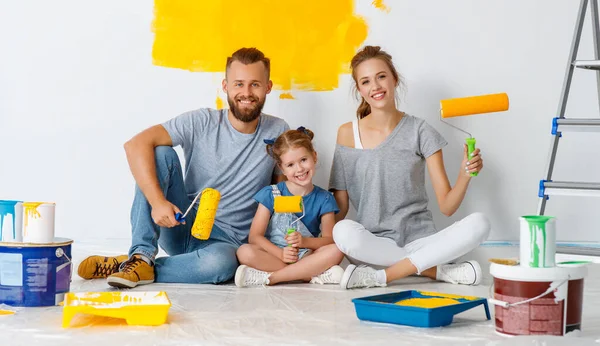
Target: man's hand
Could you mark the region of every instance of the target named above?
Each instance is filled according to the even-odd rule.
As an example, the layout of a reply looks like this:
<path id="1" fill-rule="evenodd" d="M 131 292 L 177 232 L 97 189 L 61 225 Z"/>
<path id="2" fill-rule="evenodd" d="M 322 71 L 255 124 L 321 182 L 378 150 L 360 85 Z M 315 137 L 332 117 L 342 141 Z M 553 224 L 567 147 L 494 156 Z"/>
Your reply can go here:
<path id="1" fill-rule="evenodd" d="M 151 216 L 154 222 L 158 225 L 162 227 L 171 228 L 181 224 L 175 219 L 175 214 L 181 212 L 178 207 L 166 200 L 152 207 Z"/>

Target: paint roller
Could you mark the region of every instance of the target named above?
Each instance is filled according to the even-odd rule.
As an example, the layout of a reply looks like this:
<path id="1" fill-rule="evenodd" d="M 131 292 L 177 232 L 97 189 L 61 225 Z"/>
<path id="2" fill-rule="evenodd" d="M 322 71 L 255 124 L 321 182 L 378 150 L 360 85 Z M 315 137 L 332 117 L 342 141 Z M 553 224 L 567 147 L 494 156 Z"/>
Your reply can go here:
<path id="1" fill-rule="evenodd" d="M 492 94 L 442 100 L 440 102 L 440 120 L 446 124 L 468 135 L 466 139 L 468 158 L 470 158 L 472 153 L 475 149 L 476 140 L 466 131 L 441 119 L 446 118 L 496 112 L 505 111 L 509 109 L 509 101 L 507 93 L 498 93 L 496 94 Z M 477 172 L 471 172 L 470 176 L 477 176 Z"/>
<path id="2" fill-rule="evenodd" d="M 288 235 L 296 231 L 297 230 L 293 227 L 295 223 L 299 222 L 305 215 L 302 200 L 302 196 L 276 196 L 274 199 L 274 212 L 279 213 L 302 213 L 302 215 L 291 223 L 287 231 Z"/>
<path id="3" fill-rule="evenodd" d="M 213 227 L 216 214 L 221 196 L 219 191 L 211 188 L 207 188 L 197 195 L 184 214 L 178 213 L 174 216 L 178 222 L 184 222 L 187 215 L 200 196 L 201 196 L 197 214 L 191 229 L 191 234 L 196 238 L 202 240 L 207 240 L 210 236 Z"/>

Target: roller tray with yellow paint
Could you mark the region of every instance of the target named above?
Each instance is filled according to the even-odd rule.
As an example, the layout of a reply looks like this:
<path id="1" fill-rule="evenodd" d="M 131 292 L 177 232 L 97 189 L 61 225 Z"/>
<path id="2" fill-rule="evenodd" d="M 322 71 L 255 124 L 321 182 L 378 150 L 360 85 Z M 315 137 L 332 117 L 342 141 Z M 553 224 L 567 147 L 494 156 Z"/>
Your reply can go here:
<path id="1" fill-rule="evenodd" d="M 404 325 L 418 327 L 439 327 L 451 324 L 455 315 L 480 305 L 484 306 L 487 319 L 491 320 L 487 299 L 483 298 L 413 290 L 352 299 L 357 316 L 360 320 Z"/>
<path id="2" fill-rule="evenodd" d="M 165 291 L 144 292 L 136 291 L 110 291 L 108 292 L 93 292 L 71 293 L 66 293 L 63 308 L 63 328 L 69 327 L 72 319 L 75 315 L 79 313 L 123 319 L 130 325 L 157 326 L 165 323 L 167 319 L 168 313 L 171 303 Z"/>

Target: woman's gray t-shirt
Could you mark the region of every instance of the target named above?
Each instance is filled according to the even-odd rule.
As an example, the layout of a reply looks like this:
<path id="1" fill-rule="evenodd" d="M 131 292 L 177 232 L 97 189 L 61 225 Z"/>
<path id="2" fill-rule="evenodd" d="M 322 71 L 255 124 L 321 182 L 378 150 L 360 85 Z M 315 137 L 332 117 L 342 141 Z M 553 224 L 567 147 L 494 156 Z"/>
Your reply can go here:
<path id="1" fill-rule="evenodd" d="M 329 185 L 329 190 L 347 190 L 350 201 L 357 211 L 357 221 L 374 234 L 390 238 L 401 247 L 417 239 L 437 233 L 431 213 L 428 209 L 428 198 L 425 186 L 425 159 L 444 147 L 447 143 L 440 133 L 422 119 L 405 114 L 394 130 L 383 142 L 373 149 L 359 149 L 336 145 Z"/>

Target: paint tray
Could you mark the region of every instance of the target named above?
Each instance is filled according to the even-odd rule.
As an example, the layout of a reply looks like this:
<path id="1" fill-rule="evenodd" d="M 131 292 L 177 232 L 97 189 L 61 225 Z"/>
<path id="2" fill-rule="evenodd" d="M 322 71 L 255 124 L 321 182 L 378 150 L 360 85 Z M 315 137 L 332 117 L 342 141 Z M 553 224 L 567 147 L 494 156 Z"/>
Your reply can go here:
<path id="1" fill-rule="evenodd" d="M 480 305 L 484 306 L 487 319 L 491 320 L 487 299 L 483 298 L 413 290 L 353 299 L 357 316 L 361 320 L 404 325 L 418 327 L 439 327 L 451 324 L 455 315 Z"/>
<path id="2" fill-rule="evenodd" d="M 123 319 L 130 325 L 137 325 L 156 326 L 165 323 L 171 303 L 165 291 L 148 292 L 126 291 L 112 291 L 110 292 L 93 292 L 71 293 L 66 293 L 63 308 L 63 328 L 69 327 L 72 319 L 75 315 L 79 313 Z"/>

